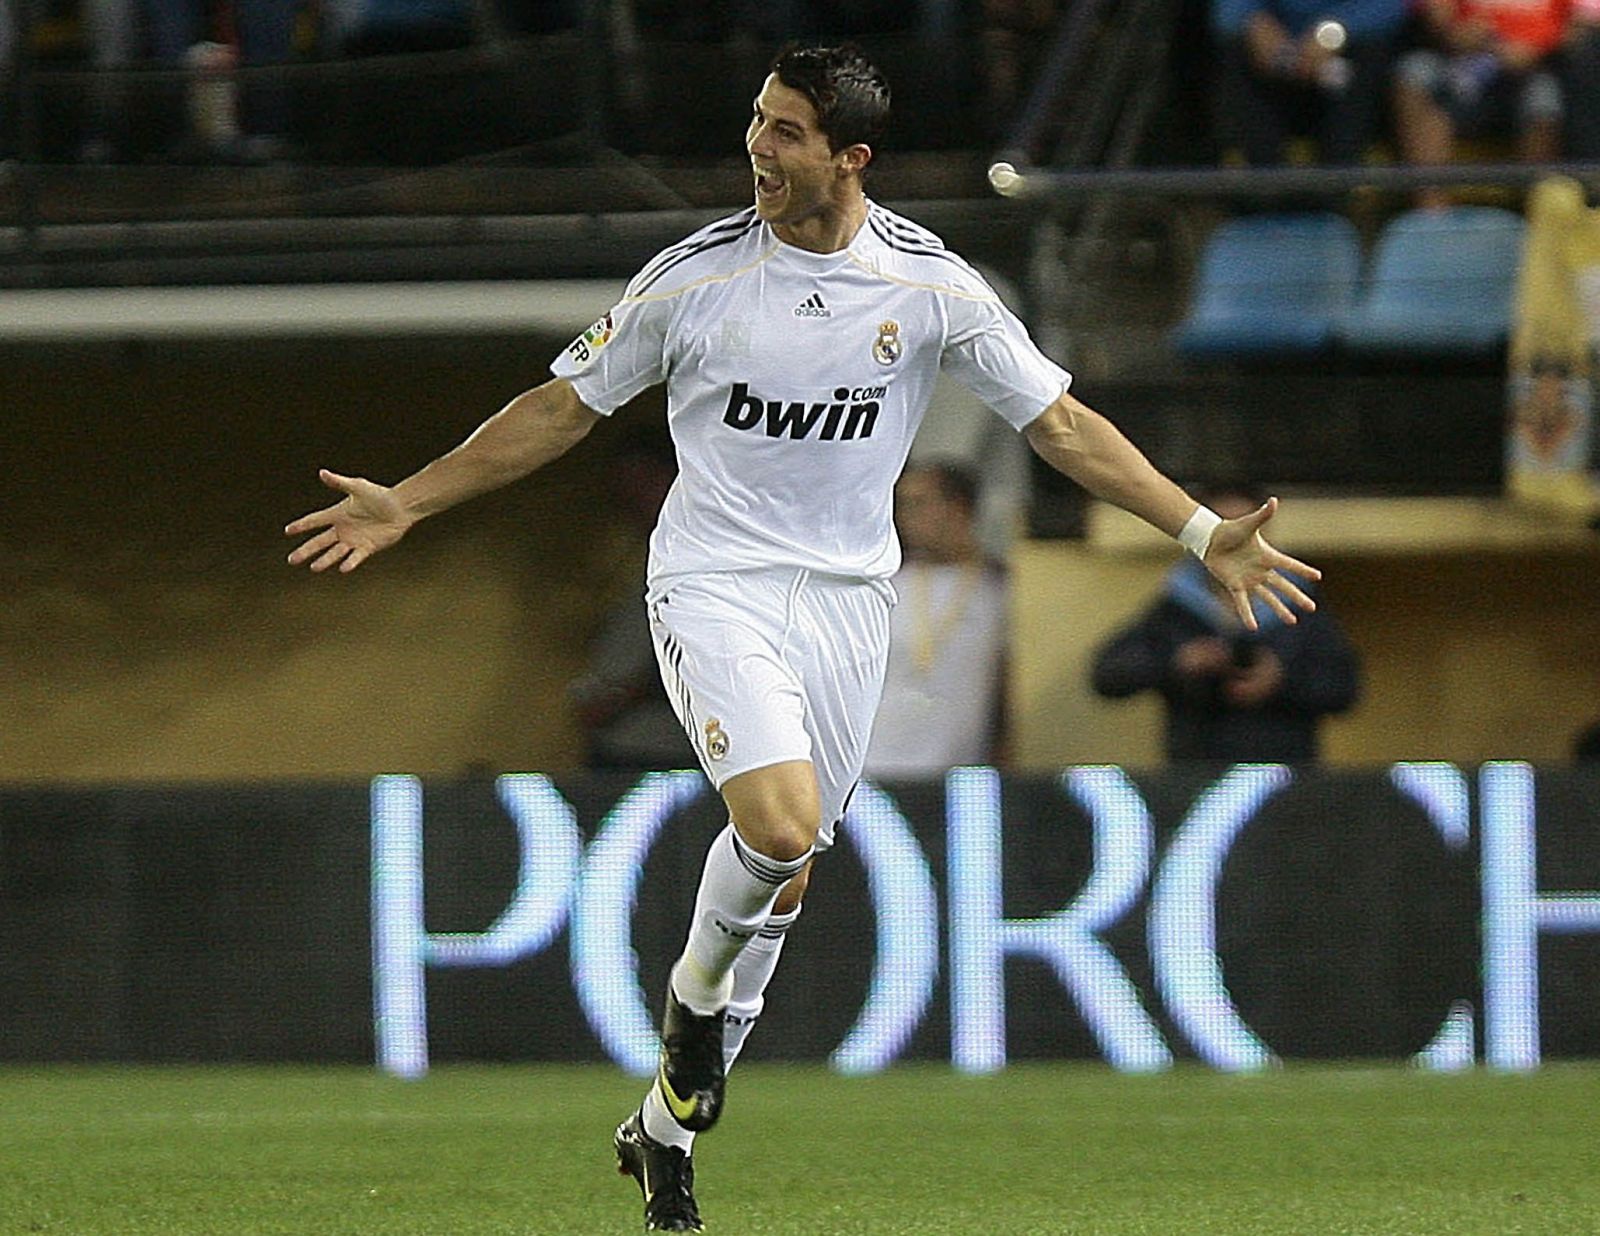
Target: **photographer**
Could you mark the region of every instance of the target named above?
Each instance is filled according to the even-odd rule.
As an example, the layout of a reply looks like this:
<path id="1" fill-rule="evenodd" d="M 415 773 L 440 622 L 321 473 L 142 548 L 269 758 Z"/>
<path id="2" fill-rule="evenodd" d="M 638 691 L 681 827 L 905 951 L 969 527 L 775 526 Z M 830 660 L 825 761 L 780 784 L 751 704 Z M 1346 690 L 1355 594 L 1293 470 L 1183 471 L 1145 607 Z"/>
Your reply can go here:
<path id="1" fill-rule="evenodd" d="M 1291 626 L 1263 607 L 1256 609 L 1259 631 L 1244 629 L 1232 605 L 1215 591 L 1201 562 L 1189 558 L 1170 571 L 1161 595 L 1137 620 L 1114 636 L 1095 656 L 1093 686 L 1103 697 L 1124 698 L 1144 690 L 1160 690 L 1166 705 L 1166 754 L 1170 761 L 1263 762 L 1310 763 L 1318 759 L 1318 726 L 1322 716 L 1347 710 L 1359 695 L 1359 661 L 1337 622 L 1322 604 Z M 1262 499 L 1240 486 L 1217 490 L 1201 500 L 1230 518 L 1257 508 Z"/>

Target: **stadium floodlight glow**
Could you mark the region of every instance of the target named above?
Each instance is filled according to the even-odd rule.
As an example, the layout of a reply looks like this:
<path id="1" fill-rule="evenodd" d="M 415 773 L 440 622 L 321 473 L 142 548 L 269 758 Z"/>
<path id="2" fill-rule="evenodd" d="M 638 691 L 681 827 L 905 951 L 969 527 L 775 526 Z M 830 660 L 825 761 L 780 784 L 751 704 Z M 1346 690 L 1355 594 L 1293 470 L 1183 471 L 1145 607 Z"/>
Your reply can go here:
<path id="1" fill-rule="evenodd" d="M 1073 998 L 1109 1062 L 1125 1071 L 1149 1071 L 1167 1067 L 1172 1055 L 1140 1002 L 1137 990 L 1098 933 L 1112 926 L 1136 903 L 1143 890 L 1154 846 L 1153 825 L 1141 797 L 1118 768 L 1076 768 L 1064 776 L 1064 785 L 1091 814 L 1095 862 L 1083 890 L 1066 908 L 1038 919 L 1004 919 L 1002 901 L 1000 779 L 992 767 L 954 770 L 946 781 L 950 916 L 952 1062 L 964 1072 L 983 1073 L 1001 1069 L 1006 1059 L 1004 959 L 1009 954 L 1046 960 Z"/>
<path id="2" fill-rule="evenodd" d="M 648 773 L 609 812 L 584 856 L 579 873 L 571 920 L 570 961 L 573 983 L 587 1019 L 607 1052 L 625 1070 L 641 1078 L 653 1074 L 657 1064 L 658 1038 L 639 979 L 638 955 L 631 942 L 631 921 L 646 858 L 667 819 L 702 794 L 706 782 L 699 772 Z"/>
<path id="3" fill-rule="evenodd" d="M 1493 1068 L 1522 1071 L 1538 1067 L 1541 1055 L 1538 946 L 1538 933 L 1573 934 L 1600 932 L 1600 892 L 1538 893 L 1533 769 L 1524 762 L 1491 762 L 1480 769 L 1480 822 L 1482 833 L 1483 964 L 1486 1061 Z"/>
<path id="4" fill-rule="evenodd" d="M 1442 762 L 1412 762 L 1393 765 L 1389 780 L 1399 791 L 1422 808 L 1449 850 L 1460 852 L 1470 844 L 1470 796 L 1466 778 L 1456 766 Z M 1472 1067 L 1474 1060 L 1475 1021 L 1472 1003 L 1463 999 L 1453 1002 L 1434 1038 L 1414 1055 L 1413 1064 L 1435 1071 L 1458 1071 Z"/>
<path id="5" fill-rule="evenodd" d="M 1266 799 L 1289 783 L 1294 775 L 1283 765 L 1237 765 L 1203 793 L 1193 805 L 1170 846 L 1153 883 L 1148 920 L 1149 940 L 1156 984 L 1171 1015 L 1202 1059 L 1221 1071 L 1255 1071 L 1275 1062 L 1275 1056 L 1242 1019 L 1226 989 L 1216 948 L 1216 894 L 1225 858 L 1235 839 Z"/>
<path id="6" fill-rule="evenodd" d="M 829 1058 L 833 1067 L 849 1075 L 881 1071 L 898 1056 L 925 1014 L 937 980 L 939 965 L 938 902 L 927 858 L 904 817 L 886 793 L 862 781 L 847 808 L 843 832 L 860 857 L 867 874 L 876 920 L 876 953 L 866 1002 L 854 1026 Z"/>

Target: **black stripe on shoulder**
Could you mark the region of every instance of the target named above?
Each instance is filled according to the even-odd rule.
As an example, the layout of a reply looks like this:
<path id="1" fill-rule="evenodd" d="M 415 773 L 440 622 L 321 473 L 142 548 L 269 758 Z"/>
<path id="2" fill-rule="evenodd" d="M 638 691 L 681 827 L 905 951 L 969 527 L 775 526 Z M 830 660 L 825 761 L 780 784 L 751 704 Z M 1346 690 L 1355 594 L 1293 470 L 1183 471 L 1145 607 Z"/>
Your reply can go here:
<path id="1" fill-rule="evenodd" d="M 923 244 L 914 244 L 892 234 L 877 220 L 869 217 L 869 223 L 874 232 L 883 243 L 891 249 L 913 255 L 941 259 L 949 262 L 965 272 L 970 269 L 966 262 L 942 247 L 934 247 Z"/>
<path id="2" fill-rule="evenodd" d="M 643 267 L 635 278 L 645 277 L 667 261 L 702 244 L 707 240 L 743 228 L 755 211 L 753 206 L 735 215 L 713 222 L 667 247 L 658 253 Z"/>
<path id="3" fill-rule="evenodd" d="M 691 244 L 687 242 L 675 253 L 663 254 L 652 271 L 648 268 L 636 279 L 636 286 L 630 290 L 630 295 L 639 295 L 646 291 L 673 267 L 688 259 L 718 247 L 738 241 L 759 225 L 760 221 L 751 209 L 749 218 L 742 218 L 736 223 L 730 221 L 726 229 L 706 234 L 699 240 Z"/>
<path id="4" fill-rule="evenodd" d="M 910 242 L 923 244 L 942 250 L 946 248 L 943 240 L 934 233 L 920 226 L 880 208 L 876 215 L 894 234 Z"/>

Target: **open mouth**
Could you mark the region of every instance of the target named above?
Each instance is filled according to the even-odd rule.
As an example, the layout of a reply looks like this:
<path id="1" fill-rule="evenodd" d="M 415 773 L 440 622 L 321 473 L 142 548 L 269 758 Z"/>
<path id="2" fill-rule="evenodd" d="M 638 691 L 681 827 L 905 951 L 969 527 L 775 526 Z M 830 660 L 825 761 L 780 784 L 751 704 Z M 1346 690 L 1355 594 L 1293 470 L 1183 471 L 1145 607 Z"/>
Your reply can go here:
<path id="1" fill-rule="evenodd" d="M 780 195 L 787 187 L 787 181 L 779 174 L 768 172 L 762 172 L 759 168 L 755 170 L 755 188 L 758 199 L 769 199 Z"/>

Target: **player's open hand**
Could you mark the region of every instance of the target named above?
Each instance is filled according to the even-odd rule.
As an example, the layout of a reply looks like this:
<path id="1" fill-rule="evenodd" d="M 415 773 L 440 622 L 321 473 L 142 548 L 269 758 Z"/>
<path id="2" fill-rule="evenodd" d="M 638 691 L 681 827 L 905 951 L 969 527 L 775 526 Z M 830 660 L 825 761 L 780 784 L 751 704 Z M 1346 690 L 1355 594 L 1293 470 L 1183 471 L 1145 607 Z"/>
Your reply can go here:
<path id="1" fill-rule="evenodd" d="M 398 542 L 414 521 L 391 488 L 360 478 L 345 477 L 324 469 L 318 473 L 323 483 L 345 495 L 341 501 L 291 522 L 284 528 L 287 536 L 293 537 L 315 532 L 288 555 L 288 563 L 296 566 L 309 562 L 312 572 L 322 572 L 336 565 L 347 574 L 373 554 Z"/>
<path id="2" fill-rule="evenodd" d="M 1298 619 L 1291 605 L 1306 612 L 1315 611 L 1316 604 L 1289 576 L 1294 574 L 1308 581 L 1320 580 L 1322 572 L 1275 549 L 1260 534 L 1279 506 L 1274 496 L 1257 509 L 1239 518 L 1226 520 L 1216 527 L 1205 555 L 1205 565 L 1226 588 L 1245 627 L 1253 631 L 1259 627 L 1251 606 L 1252 597 L 1264 601 L 1284 622 L 1294 624 Z"/>

